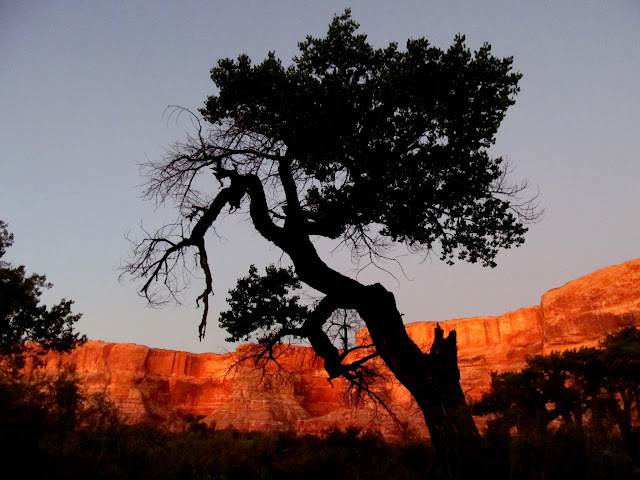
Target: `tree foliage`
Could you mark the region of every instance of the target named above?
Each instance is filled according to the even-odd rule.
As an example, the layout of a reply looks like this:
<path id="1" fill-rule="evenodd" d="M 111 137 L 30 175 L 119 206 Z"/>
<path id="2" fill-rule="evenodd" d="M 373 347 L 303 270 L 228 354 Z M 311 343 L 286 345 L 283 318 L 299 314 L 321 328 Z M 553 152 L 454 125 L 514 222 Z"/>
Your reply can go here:
<path id="1" fill-rule="evenodd" d="M 273 335 L 277 335 L 283 329 L 288 329 L 293 332 L 302 325 L 309 315 L 309 308 L 299 303 L 300 295 L 289 295 L 293 291 L 301 289 L 301 283 L 296 277 L 292 268 L 278 268 L 272 265 L 266 268 L 265 276 L 260 276 L 256 267 L 251 265 L 248 276 L 238 280 L 237 287 L 229 291 L 229 295 L 227 299 L 230 309 L 221 313 L 219 321 L 221 327 L 228 331 L 231 336 L 226 341 L 247 341 L 255 339 L 262 343 L 268 342 Z M 257 330 L 259 336 L 253 337 Z"/>
<path id="2" fill-rule="evenodd" d="M 474 407 L 475 414 L 491 414 L 495 416 L 492 427 L 504 431 L 516 427 L 521 434 L 544 431 L 552 421 L 559 420 L 562 424 L 582 426 L 585 422 L 599 428 L 617 425 L 621 433 L 630 446 L 637 447 L 637 433 L 632 424 L 640 418 L 640 331 L 633 327 L 627 327 L 616 333 L 610 334 L 602 341 L 599 348 L 584 348 L 562 352 L 555 352 L 548 356 L 536 356 L 527 360 L 527 367 L 519 372 L 492 373 L 491 388 Z"/>
<path id="3" fill-rule="evenodd" d="M 37 342 L 44 350 L 51 349 L 59 351 L 68 351 L 79 342 L 85 341 L 85 337 L 74 331 L 74 324 L 81 318 L 81 314 L 72 314 L 71 309 L 73 301 L 64 299 L 50 308 L 40 303 L 40 298 L 44 290 L 50 289 L 53 285 L 47 281 L 44 275 L 34 274 L 28 275 L 24 266 L 14 267 L 11 263 L 1 260 L 7 249 L 13 245 L 14 237 L 8 230 L 6 222 L 0 221 L 0 355 L 20 356 L 24 351 L 26 342 Z"/>
<path id="4" fill-rule="evenodd" d="M 425 38 L 408 40 L 402 51 L 395 42 L 384 48 L 373 48 L 348 12 L 334 18 L 324 39 L 309 37 L 299 43 L 300 53 L 286 68 L 272 51 L 263 62 L 254 66 L 247 55 L 219 60 L 210 73 L 218 93 L 209 97 L 199 117 L 179 107 L 173 113 L 191 115 L 196 131 L 168 151 L 166 158 L 142 166 L 148 180 L 146 197 L 161 202 L 174 199 L 181 213 L 178 222 L 163 227 L 134 244 L 133 258 L 123 268 L 135 277 L 147 278 L 141 290 L 151 303 L 159 303 L 181 291 L 183 277 L 175 272 L 187 262 L 183 254 L 190 246 L 198 249 L 198 263 L 205 273 L 206 287 L 200 297 L 208 313 L 208 299 L 213 291 L 203 236 L 228 205 L 230 212 L 248 213 L 259 233 L 293 257 L 293 248 L 285 244 L 297 236 L 339 239 L 350 247 L 356 256 L 375 258 L 393 241 L 428 254 L 435 251 L 449 264 L 459 259 L 494 266 L 498 250 L 523 243 L 526 223 L 541 214 L 533 199 L 518 197 L 527 185 L 507 183 L 508 167 L 503 159 L 490 156 L 489 149 L 508 107 L 513 104 L 521 74 L 512 71 L 512 58 L 495 58 L 488 43 L 473 53 L 459 35 L 447 51 L 431 45 Z M 199 186 L 211 179 L 211 171 L 219 186 L 211 185 L 211 194 Z M 300 267 L 292 257 L 297 276 Z"/>
<path id="5" fill-rule="evenodd" d="M 511 71 L 512 58 L 494 58 L 487 44 L 473 54 L 460 35 L 446 52 L 431 45 L 426 39 L 409 40 L 402 52 L 395 43 L 381 50 L 370 46 L 348 14 L 335 18 L 325 38 L 308 38 L 299 44 L 300 53 L 286 69 L 273 53 L 255 67 L 247 56 L 221 60 L 210 74 L 220 93 L 210 97 L 201 112 L 208 122 L 224 129 L 231 125 L 251 134 L 250 138 L 237 139 L 245 146 L 262 152 L 265 139 L 271 153 L 279 157 L 278 151 L 291 159 L 293 176 L 309 183 L 301 195 L 305 220 L 333 238 L 346 234 L 362 244 L 373 225 L 381 225 L 380 234 L 393 240 L 430 249 L 439 241 L 443 260 L 458 258 L 492 264 L 498 249 L 522 242 L 525 230 L 512 212 L 512 204 L 495 194 L 512 192 L 503 184 L 503 159 L 490 157 L 487 150 L 494 142 L 498 126 L 517 92 L 520 75 Z M 250 171 L 257 171 L 265 160 L 259 155 L 242 162 Z"/>

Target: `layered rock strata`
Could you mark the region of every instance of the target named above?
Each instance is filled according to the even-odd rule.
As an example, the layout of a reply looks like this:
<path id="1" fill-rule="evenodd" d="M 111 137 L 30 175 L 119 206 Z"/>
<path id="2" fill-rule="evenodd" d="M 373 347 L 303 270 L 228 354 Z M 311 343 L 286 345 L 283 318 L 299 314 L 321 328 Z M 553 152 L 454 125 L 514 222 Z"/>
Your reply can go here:
<path id="1" fill-rule="evenodd" d="M 381 432 L 390 440 L 427 435 L 422 417 L 410 395 L 390 374 L 380 380 L 375 390 L 404 424 L 394 422 L 384 408 L 348 389 L 348 385 L 340 379 L 329 381 L 322 362 L 309 347 L 282 345 L 276 351 L 278 365 L 270 364 L 263 368 L 250 359 L 242 362 L 237 360 L 250 357 L 257 347 L 247 344 L 228 354 L 195 354 L 151 348 L 139 345 L 90 341 L 69 354 L 45 356 L 45 369 L 51 373 L 66 365 L 72 365 L 88 390 L 105 392 L 118 408 L 124 420 L 130 423 L 148 422 L 172 430 L 181 429 L 194 417 L 218 428 L 232 427 L 244 430 L 293 431 L 303 434 L 319 434 L 333 427 L 342 428 L 354 425 Z M 524 366 L 527 356 L 587 346 L 596 346 L 607 334 L 629 325 L 640 326 L 640 259 L 600 270 L 545 293 L 539 306 L 528 307 L 496 317 L 478 317 L 445 321 L 440 324 L 446 332 L 456 329 L 462 388 L 469 397 L 478 398 L 488 387 L 491 371 L 517 370 Z M 407 332 L 424 351 L 428 351 L 434 336 L 434 324 L 429 322 L 407 324 Z M 359 331 L 358 340 L 366 341 L 367 331 Z"/>

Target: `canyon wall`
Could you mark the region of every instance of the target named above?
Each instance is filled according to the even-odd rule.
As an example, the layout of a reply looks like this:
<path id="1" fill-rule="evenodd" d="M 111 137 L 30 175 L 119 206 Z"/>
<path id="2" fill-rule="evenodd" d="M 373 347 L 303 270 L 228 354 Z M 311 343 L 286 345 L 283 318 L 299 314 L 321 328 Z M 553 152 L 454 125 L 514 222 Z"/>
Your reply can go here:
<path id="1" fill-rule="evenodd" d="M 245 345 L 228 354 L 197 354 L 157 349 L 131 344 L 114 344 L 97 341 L 89 341 L 69 354 L 45 356 L 45 369 L 53 373 L 65 365 L 72 365 L 89 392 L 105 392 L 118 408 L 124 420 L 130 423 L 148 422 L 171 430 L 180 430 L 194 417 L 217 428 L 233 427 L 244 430 L 295 431 L 299 433 L 319 434 L 333 427 L 345 428 L 351 424 L 382 432 L 390 440 L 427 435 L 421 413 L 406 390 L 390 375 L 383 376 L 375 390 L 406 426 L 400 427 L 381 406 L 349 390 L 347 384 L 339 379 L 329 381 L 321 360 L 308 347 L 281 345 L 275 351 L 279 365 L 269 364 L 265 370 L 251 360 L 237 362 L 252 355 L 256 346 Z M 640 258 L 598 271 L 543 294 L 540 305 L 524 308 L 496 317 L 479 317 L 444 321 L 440 325 L 447 332 L 456 329 L 462 388 L 469 397 L 478 398 L 488 387 L 491 371 L 517 370 L 523 367 L 527 356 L 595 345 L 607 334 L 629 325 L 640 326 Z M 434 323 L 420 322 L 406 325 L 408 333 L 423 350 L 428 351 L 434 336 Z M 367 331 L 360 331 L 356 338 L 366 342 Z"/>

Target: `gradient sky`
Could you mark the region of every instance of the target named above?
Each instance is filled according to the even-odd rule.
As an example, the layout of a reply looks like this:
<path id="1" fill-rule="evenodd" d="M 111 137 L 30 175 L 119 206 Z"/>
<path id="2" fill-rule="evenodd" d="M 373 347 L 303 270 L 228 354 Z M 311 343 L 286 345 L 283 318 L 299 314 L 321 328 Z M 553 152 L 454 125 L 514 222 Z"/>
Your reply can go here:
<path id="1" fill-rule="evenodd" d="M 209 240 L 216 294 L 207 337 L 201 343 L 196 339 L 200 313 L 194 304 L 202 284 L 196 279 L 184 305 L 157 310 L 146 307 L 135 283 L 118 283 L 118 265 L 128 252 L 127 231 L 135 232 L 141 221 L 153 228 L 174 215 L 141 200 L 137 163 L 162 156 L 163 148 L 183 137 L 188 125 L 162 118 L 166 105 L 175 104 L 196 110 L 214 90 L 208 72 L 219 58 L 246 53 L 257 63 L 272 49 L 286 64 L 306 35 L 323 36 L 333 15 L 349 7 L 375 46 L 422 36 L 445 49 L 457 33 L 464 33 L 471 49 L 489 41 L 496 56 L 514 56 L 515 68 L 524 74 L 516 105 L 509 110 L 492 153 L 508 157 L 516 167 L 512 179 L 526 178 L 539 189 L 546 215 L 529 230 L 524 246 L 501 253 L 495 270 L 462 263 L 449 268 L 436 259 L 405 258 L 406 279 L 396 269 L 397 281 L 381 272 L 368 270 L 359 277 L 366 282 L 380 281 L 393 291 L 407 322 L 502 314 L 516 308 L 538 304 L 541 293 L 600 268 L 640 257 L 640 4 L 637 0 L 583 1 L 352 1 L 255 1 L 147 2 L 119 1 L 57 2 L 0 2 L 0 218 L 8 222 L 16 243 L 6 256 L 31 272 L 45 273 L 54 286 L 46 301 L 67 297 L 76 300 L 74 311 L 85 314 L 77 327 L 91 338 L 197 352 L 232 349 L 214 322 L 227 294 L 252 263 L 262 266 L 277 260 L 280 256 L 247 225 L 226 221 L 220 228 L 224 241 Z M 351 269 L 347 255 L 338 253 L 328 260 L 343 271 Z"/>

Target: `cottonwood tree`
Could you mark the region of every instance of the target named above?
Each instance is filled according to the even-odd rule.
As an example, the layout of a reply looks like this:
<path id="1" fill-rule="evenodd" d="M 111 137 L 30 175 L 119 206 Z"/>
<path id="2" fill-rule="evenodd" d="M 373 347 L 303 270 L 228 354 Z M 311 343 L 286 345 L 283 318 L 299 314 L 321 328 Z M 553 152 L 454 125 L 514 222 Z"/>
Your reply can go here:
<path id="1" fill-rule="evenodd" d="M 495 58 L 487 44 L 472 53 L 460 35 L 447 50 L 438 49 L 422 38 L 408 41 L 402 50 L 396 43 L 374 49 L 347 11 L 333 19 L 325 38 L 308 37 L 299 44 L 299 54 L 287 67 L 272 53 L 255 66 L 247 55 L 219 60 L 210 73 L 218 92 L 208 98 L 199 115 L 180 109 L 174 112 L 191 115 L 194 129 L 161 159 L 144 165 L 148 181 L 145 196 L 160 203 L 175 201 L 180 219 L 135 242 L 132 258 L 125 266 L 125 272 L 144 281 L 141 291 L 151 303 L 164 301 L 183 289 L 183 267 L 195 252 L 197 265 L 204 275 L 204 289 L 196 301 L 204 307 L 199 336 L 204 336 L 213 284 L 205 241 L 220 217 L 228 212 L 247 216 L 259 234 L 286 254 L 293 268 L 268 270 L 264 276 L 254 271 L 237 287 L 230 310 L 221 319 L 234 339 L 260 339 L 268 356 L 270 345 L 293 338 L 306 339 L 322 358 L 330 377 L 342 376 L 356 383 L 364 377 L 365 362 L 342 350 L 342 336 L 326 333 L 335 311 L 355 310 L 366 326 L 375 352 L 418 402 L 438 453 L 445 459 L 458 459 L 472 451 L 479 436 L 459 385 L 455 331 L 446 336 L 438 327 L 432 349 L 425 354 L 408 336 L 393 295 L 379 283 L 366 285 L 326 265 L 313 242 L 322 237 L 348 246 L 356 257 L 378 258 L 388 245 L 399 244 L 424 255 L 435 254 L 448 264 L 460 259 L 493 267 L 498 250 L 522 244 L 527 222 L 538 214 L 530 200 L 518 201 L 524 185 L 507 183 L 507 163 L 488 154 L 499 126 L 518 89 L 519 73 L 513 71 L 511 58 Z M 315 305 L 304 304 L 292 291 L 302 284 L 323 296 Z"/>

